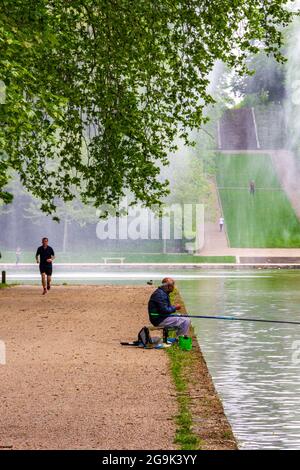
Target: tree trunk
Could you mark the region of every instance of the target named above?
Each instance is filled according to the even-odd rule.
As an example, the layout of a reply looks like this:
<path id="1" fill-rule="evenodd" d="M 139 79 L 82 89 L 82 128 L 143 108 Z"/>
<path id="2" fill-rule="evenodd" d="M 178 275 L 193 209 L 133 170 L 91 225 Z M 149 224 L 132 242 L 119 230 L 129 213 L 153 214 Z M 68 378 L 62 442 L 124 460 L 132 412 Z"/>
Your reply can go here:
<path id="1" fill-rule="evenodd" d="M 68 224 L 69 222 L 67 218 L 65 218 L 64 223 L 63 240 L 63 253 L 66 253 L 67 249 L 68 235 Z"/>

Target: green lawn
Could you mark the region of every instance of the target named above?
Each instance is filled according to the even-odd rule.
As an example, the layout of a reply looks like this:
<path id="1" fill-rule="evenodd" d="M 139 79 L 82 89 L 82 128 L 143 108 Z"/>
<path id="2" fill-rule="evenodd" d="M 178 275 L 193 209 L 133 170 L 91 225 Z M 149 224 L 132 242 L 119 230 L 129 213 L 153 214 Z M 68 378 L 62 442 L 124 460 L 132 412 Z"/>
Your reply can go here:
<path id="1" fill-rule="evenodd" d="M 235 257 L 231 256 L 219 257 L 213 256 L 209 257 L 199 256 L 195 256 L 187 254 L 174 254 L 132 253 L 99 252 L 75 253 L 70 254 L 68 253 L 62 253 L 56 252 L 56 261 L 60 263 L 68 262 L 81 263 L 87 262 L 102 263 L 103 261 L 103 257 L 124 257 L 127 263 L 235 263 Z M 15 253 L 11 251 L 7 251 L 1 250 L 2 254 L 0 262 L 15 263 Z M 21 263 L 31 263 L 35 262 L 34 252 L 23 252 L 21 256 Z"/>
<path id="2" fill-rule="evenodd" d="M 253 154 L 246 154 L 230 155 L 218 154 L 217 180 L 228 234 L 231 247 L 284 248 L 300 247 L 300 223 L 286 195 L 282 190 L 269 155 Z M 256 189 L 255 195 L 250 195 L 248 186 L 250 179 L 255 181 Z"/>

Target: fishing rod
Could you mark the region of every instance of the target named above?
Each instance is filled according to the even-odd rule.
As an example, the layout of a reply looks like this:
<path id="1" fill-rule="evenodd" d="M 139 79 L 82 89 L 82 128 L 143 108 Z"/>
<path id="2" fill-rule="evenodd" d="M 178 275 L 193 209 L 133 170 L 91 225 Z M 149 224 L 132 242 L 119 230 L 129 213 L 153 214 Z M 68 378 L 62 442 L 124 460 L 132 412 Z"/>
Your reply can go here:
<path id="1" fill-rule="evenodd" d="M 227 316 L 216 316 L 200 315 L 176 314 L 172 314 L 162 315 L 154 313 L 151 313 L 151 316 L 155 316 L 176 317 L 185 317 L 190 318 L 209 319 L 219 320 L 240 321 L 261 322 L 267 323 L 288 324 L 300 325 L 300 321 L 296 321 L 274 320 L 261 319 L 253 318 L 242 318 Z"/>
<path id="2" fill-rule="evenodd" d="M 237 321 L 261 322 L 265 323 L 286 324 L 300 325 L 300 321 L 277 320 L 272 320 L 253 318 L 241 318 L 229 316 L 219 316 L 199 315 L 177 314 L 164 314 L 160 316 L 170 317 L 170 316 L 175 317 L 185 317 L 189 318 L 208 319 L 218 320 Z M 154 285 L 153 280 L 151 280 L 147 282 L 147 284 L 152 286 Z M 157 313 L 152 313 L 149 315 L 154 316 L 159 316 L 161 315 Z M 162 284 L 162 286 L 167 285 L 167 282 L 166 284 Z"/>

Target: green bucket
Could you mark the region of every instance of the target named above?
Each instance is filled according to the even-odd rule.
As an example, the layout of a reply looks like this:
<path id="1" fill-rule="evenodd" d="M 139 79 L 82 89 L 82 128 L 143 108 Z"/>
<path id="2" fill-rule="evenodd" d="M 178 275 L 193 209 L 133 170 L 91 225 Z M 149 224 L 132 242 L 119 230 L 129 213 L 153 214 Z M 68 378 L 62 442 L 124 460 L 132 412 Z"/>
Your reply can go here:
<path id="1" fill-rule="evenodd" d="M 179 336 L 179 346 L 181 350 L 183 350 L 190 351 L 192 348 L 192 338 L 188 336 Z"/>

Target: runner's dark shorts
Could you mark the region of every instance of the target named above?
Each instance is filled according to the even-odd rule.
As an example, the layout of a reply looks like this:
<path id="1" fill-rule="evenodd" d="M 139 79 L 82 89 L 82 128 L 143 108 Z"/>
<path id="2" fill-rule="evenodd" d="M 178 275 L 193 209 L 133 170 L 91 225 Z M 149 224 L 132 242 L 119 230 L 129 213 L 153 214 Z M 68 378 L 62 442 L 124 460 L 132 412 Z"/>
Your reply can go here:
<path id="1" fill-rule="evenodd" d="M 49 276 L 53 275 L 52 274 L 52 263 L 48 263 L 47 265 L 40 265 L 39 267 L 41 275 L 43 273 L 44 273 Z"/>

